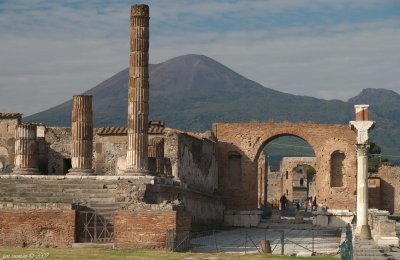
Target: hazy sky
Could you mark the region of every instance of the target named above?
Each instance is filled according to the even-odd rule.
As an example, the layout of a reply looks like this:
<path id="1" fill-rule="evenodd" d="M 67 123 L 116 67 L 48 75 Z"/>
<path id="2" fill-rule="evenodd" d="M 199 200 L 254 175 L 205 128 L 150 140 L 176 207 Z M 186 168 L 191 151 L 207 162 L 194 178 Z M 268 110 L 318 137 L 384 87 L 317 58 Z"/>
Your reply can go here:
<path id="1" fill-rule="evenodd" d="M 207 55 L 252 80 L 279 91 L 328 99 L 347 99 L 357 94 L 364 88 L 388 88 L 400 93 L 400 0 L 306 0 L 180 1 L 145 1 L 150 7 L 150 63 L 159 63 L 176 56 L 193 53 Z M 87 90 L 128 66 L 129 56 L 129 17 L 131 1 L 110 1 L 92 0 L 82 1 L 0 0 L 0 112 L 21 112 L 27 115 L 46 109 Z"/>

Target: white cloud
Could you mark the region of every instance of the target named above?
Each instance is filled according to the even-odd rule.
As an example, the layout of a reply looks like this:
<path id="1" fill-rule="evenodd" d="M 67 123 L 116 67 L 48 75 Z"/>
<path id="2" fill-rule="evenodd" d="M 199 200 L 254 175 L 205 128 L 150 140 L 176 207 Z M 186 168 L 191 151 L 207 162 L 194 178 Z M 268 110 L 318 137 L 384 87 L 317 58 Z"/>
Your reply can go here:
<path id="1" fill-rule="evenodd" d="M 400 64 L 400 23 L 399 18 L 376 19 L 369 21 L 326 23 L 309 25 L 305 24 L 270 26 L 264 27 L 257 24 L 257 17 L 271 16 L 288 13 L 301 17 L 301 7 L 317 13 L 326 10 L 347 10 L 351 8 L 373 9 L 384 4 L 391 5 L 394 1 L 356 1 L 273 0 L 269 1 L 242 1 L 232 2 L 200 1 L 149 1 L 151 18 L 150 59 L 154 64 L 176 56 L 191 53 L 205 54 L 217 60 L 241 74 L 264 85 L 281 91 L 330 99 L 346 99 L 369 87 L 388 88 L 400 92 L 400 76 L 397 71 Z M 129 24 L 130 3 L 125 2 L 81 1 L 72 2 L 68 5 L 50 1 L 15 1 L 0 3 L 0 92 L 0 111 L 19 111 L 30 114 L 50 107 L 68 99 L 73 95 L 94 86 L 120 70 L 128 66 Z M 219 27 L 220 19 L 231 26 Z"/>

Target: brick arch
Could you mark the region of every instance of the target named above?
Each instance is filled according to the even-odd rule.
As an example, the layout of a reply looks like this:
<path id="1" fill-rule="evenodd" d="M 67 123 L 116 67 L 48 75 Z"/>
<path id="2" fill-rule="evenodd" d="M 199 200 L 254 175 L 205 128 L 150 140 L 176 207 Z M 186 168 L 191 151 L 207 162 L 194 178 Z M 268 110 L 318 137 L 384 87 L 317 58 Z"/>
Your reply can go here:
<path id="1" fill-rule="evenodd" d="M 315 169 L 317 173 L 316 178 L 317 202 L 323 204 L 332 209 L 344 209 L 355 210 L 356 206 L 356 152 L 355 148 L 356 140 L 356 133 L 351 130 L 347 125 L 308 124 L 278 123 L 218 123 L 213 125 L 213 131 L 218 140 L 219 180 L 219 187 L 223 195 L 225 206 L 229 209 L 247 210 L 257 208 L 257 181 L 256 174 L 258 158 L 265 144 L 278 137 L 288 135 L 296 136 L 306 141 L 313 148 L 316 158 L 316 165 Z M 226 158 L 229 151 L 236 151 L 242 155 L 242 182 L 241 189 L 232 189 L 229 185 L 229 175 Z M 343 162 L 343 187 L 330 187 L 330 177 L 331 171 L 330 160 L 332 153 L 338 150 L 342 151 L 347 156 Z"/>
<path id="2" fill-rule="evenodd" d="M 281 133 L 275 136 L 270 137 L 262 143 L 260 147 L 259 147 L 255 156 L 255 161 L 258 160 L 259 157 L 261 153 L 264 149 L 267 144 L 276 139 L 282 137 L 287 136 L 291 136 L 299 138 L 307 142 L 313 150 L 315 154 L 315 150 L 314 148 L 305 137 L 303 137 L 297 134 L 289 133 Z"/>

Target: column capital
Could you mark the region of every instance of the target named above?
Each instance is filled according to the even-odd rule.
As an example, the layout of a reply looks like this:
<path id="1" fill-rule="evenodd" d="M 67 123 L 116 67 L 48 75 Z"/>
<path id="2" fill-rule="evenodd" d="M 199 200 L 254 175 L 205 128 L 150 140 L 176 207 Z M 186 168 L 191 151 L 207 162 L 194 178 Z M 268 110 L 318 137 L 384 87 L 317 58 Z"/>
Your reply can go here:
<path id="1" fill-rule="evenodd" d="M 368 142 L 368 132 L 375 126 L 375 122 L 373 121 L 350 121 L 350 125 L 352 129 L 357 131 L 357 144 L 364 144 Z"/>
<path id="2" fill-rule="evenodd" d="M 366 143 L 367 144 L 356 144 L 356 149 L 358 157 L 359 156 L 367 156 L 369 151 L 370 145 Z"/>
<path id="3" fill-rule="evenodd" d="M 149 6 L 144 4 L 136 4 L 131 6 L 131 17 L 137 17 L 135 16 L 145 17 L 149 17 Z"/>

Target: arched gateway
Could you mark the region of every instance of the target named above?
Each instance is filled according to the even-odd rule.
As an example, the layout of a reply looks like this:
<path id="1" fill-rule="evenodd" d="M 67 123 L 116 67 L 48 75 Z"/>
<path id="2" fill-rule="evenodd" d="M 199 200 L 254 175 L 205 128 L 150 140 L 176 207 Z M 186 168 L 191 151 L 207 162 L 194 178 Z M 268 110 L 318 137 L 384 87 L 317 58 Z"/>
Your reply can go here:
<path id="1" fill-rule="evenodd" d="M 347 209 L 354 212 L 356 208 L 356 188 L 357 162 L 356 145 L 357 135 L 349 126 L 343 125 L 309 124 L 281 123 L 215 123 L 212 130 L 218 139 L 219 181 L 219 186 L 223 195 L 224 203 L 227 209 L 238 210 L 252 210 L 257 208 L 257 160 L 266 143 L 280 136 L 290 135 L 298 137 L 308 142 L 315 152 L 316 160 L 316 179 L 317 201 L 332 209 Z"/>

